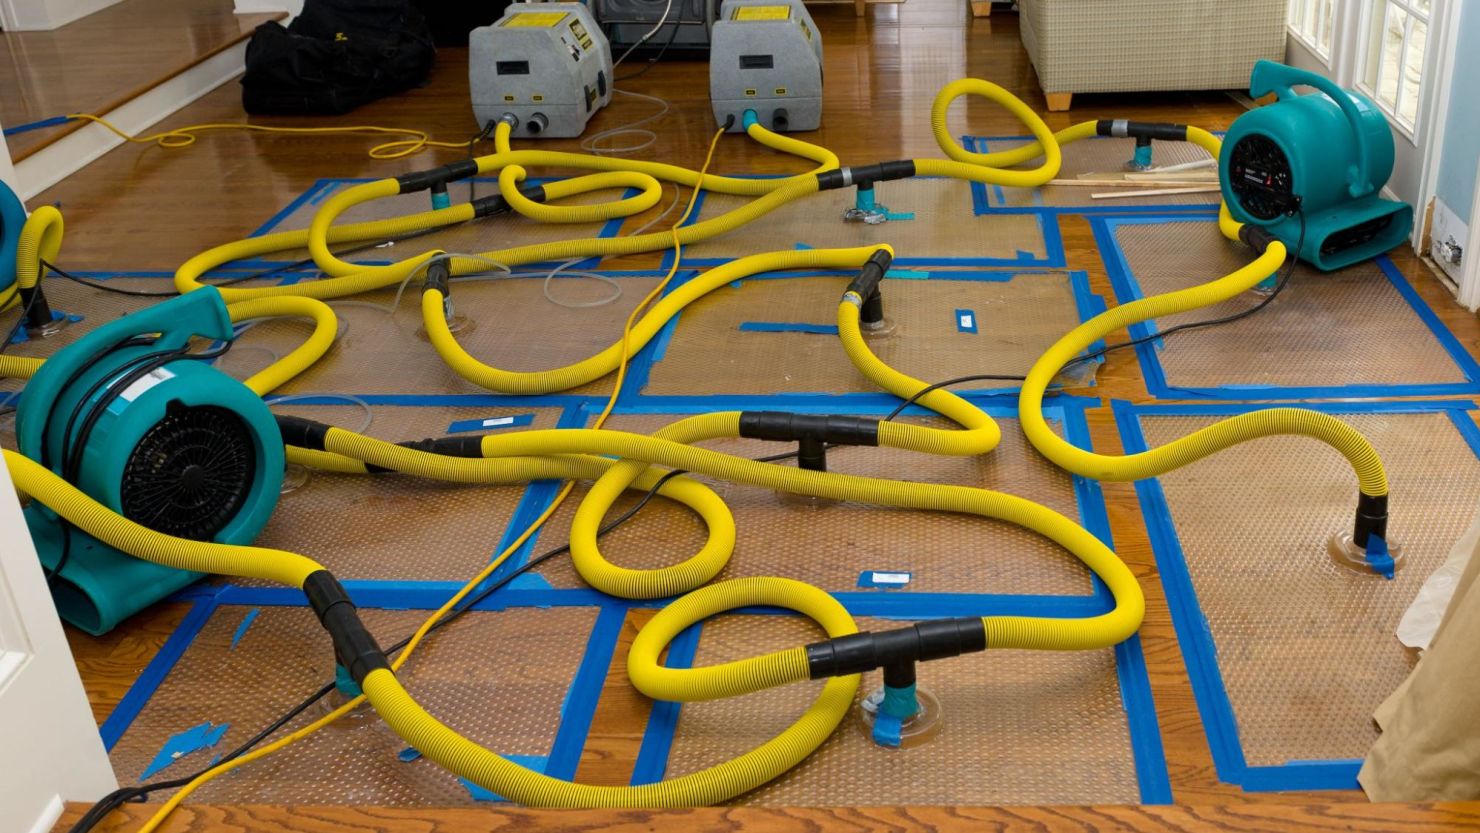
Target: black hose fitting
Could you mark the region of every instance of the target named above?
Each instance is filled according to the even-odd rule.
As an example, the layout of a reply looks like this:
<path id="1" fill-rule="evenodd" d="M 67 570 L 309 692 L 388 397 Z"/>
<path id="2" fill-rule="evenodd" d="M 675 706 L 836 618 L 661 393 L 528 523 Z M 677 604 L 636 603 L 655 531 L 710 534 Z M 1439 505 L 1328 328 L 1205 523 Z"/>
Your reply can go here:
<path id="1" fill-rule="evenodd" d="M 1363 493 L 1359 496 L 1353 533 L 1353 543 L 1364 550 L 1368 547 L 1371 537 L 1375 536 L 1386 541 L 1386 532 L 1388 516 L 1387 495 L 1370 495 Z"/>
<path id="2" fill-rule="evenodd" d="M 864 446 L 878 446 L 879 420 L 875 417 L 864 417 L 844 415 L 808 414 L 770 411 L 746 411 L 741 413 L 739 423 L 739 436 L 745 438 L 790 442 L 815 441 L 819 443 Z"/>
<path id="3" fill-rule="evenodd" d="M 982 618 L 968 617 L 920 622 L 900 629 L 876 633 L 866 632 L 835 638 L 806 646 L 810 679 L 817 679 L 861 673 L 883 666 L 887 675 L 897 681 L 905 679 L 903 667 L 918 662 L 952 657 L 967 653 L 986 650 L 986 633 Z M 913 670 L 908 674 L 912 681 Z"/>
<path id="4" fill-rule="evenodd" d="M 858 274 L 850 283 L 845 291 L 855 293 L 862 299 L 866 301 L 878 292 L 878 288 L 892 264 L 893 255 L 887 249 L 880 249 L 875 251 L 861 268 Z"/>
<path id="5" fill-rule="evenodd" d="M 437 256 L 431 260 L 426 271 L 423 284 L 423 292 L 436 290 L 445 298 L 450 295 L 450 269 L 448 263 L 449 259 L 445 256 Z"/>
<path id="6" fill-rule="evenodd" d="M 437 185 L 469 178 L 479 173 L 477 161 L 470 159 L 463 159 L 435 168 L 422 171 L 412 172 L 395 177 L 399 187 L 399 193 L 404 194 L 430 189 Z"/>
<path id="7" fill-rule="evenodd" d="M 816 175 L 820 191 L 856 186 L 861 187 L 870 186 L 877 182 L 908 178 L 916 175 L 916 166 L 914 160 L 897 160 L 862 166 L 840 168 L 821 172 Z"/>
<path id="8" fill-rule="evenodd" d="M 1097 120 L 1096 125 L 1096 134 L 1103 137 L 1136 138 L 1141 146 L 1141 140 L 1187 141 L 1187 126 L 1170 123 L 1150 123 L 1116 119 L 1114 120 Z"/>
<path id="9" fill-rule="evenodd" d="M 309 419 L 294 416 L 277 414 L 275 419 L 285 446 L 320 451 L 324 450 L 329 425 Z"/>
<path id="10" fill-rule="evenodd" d="M 337 660 L 349 673 L 354 682 L 359 686 L 372 670 L 391 668 L 383 651 L 358 616 L 357 609 L 342 586 L 328 570 L 318 570 L 306 577 L 302 588 L 310 605 L 333 640 Z"/>
<path id="11" fill-rule="evenodd" d="M 18 291 L 21 308 L 25 310 L 24 325 L 27 329 L 34 330 L 40 329 L 52 323 L 55 317 L 38 279 L 37 285 L 27 288 L 20 288 Z"/>
<path id="12" fill-rule="evenodd" d="M 1239 230 L 1239 239 L 1251 248 L 1258 255 L 1264 254 L 1268 248 L 1277 238 L 1265 227 L 1250 223 L 1244 223 Z"/>
<path id="13" fill-rule="evenodd" d="M 870 295 L 865 297 L 864 301 L 860 308 L 860 324 L 876 328 L 883 323 L 885 319 L 883 306 L 882 293 L 877 289 Z"/>
<path id="14" fill-rule="evenodd" d="M 510 212 L 512 208 L 506 199 L 500 194 L 495 194 L 475 199 L 471 203 L 475 219 L 499 215 Z M 547 199 L 545 187 L 540 184 L 527 184 L 520 186 L 519 191 L 525 198 L 537 203 L 544 203 Z"/>

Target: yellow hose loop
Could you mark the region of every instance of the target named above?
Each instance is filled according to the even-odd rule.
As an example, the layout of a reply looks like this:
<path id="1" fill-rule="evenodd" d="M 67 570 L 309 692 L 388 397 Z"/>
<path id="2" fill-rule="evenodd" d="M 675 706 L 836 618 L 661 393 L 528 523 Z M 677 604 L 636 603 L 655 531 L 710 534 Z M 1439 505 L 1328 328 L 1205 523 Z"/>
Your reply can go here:
<path id="1" fill-rule="evenodd" d="M 42 365 L 45 359 L 14 356 L 0 354 L 0 378 L 30 379 Z"/>
<path id="2" fill-rule="evenodd" d="M 374 671 L 363 680 L 364 693 L 388 725 L 427 757 L 455 773 L 516 802 L 530 806 L 610 808 L 690 807 L 718 803 L 756 788 L 797 765 L 823 743 L 849 713 L 859 682 L 859 675 L 829 679 L 816 700 L 795 723 L 756 748 L 716 766 L 664 782 L 634 787 L 591 786 L 572 783 L 531 771 L 456 734 L 415 703 L 390 670 Z M 629 673 L 635 686 L 651 696 L 674 700 L 714 699 L 809 678 L 804 649 L 798 648 L 720 666 L 688 670 L 670 670 L 657 665 L 660 652 L 684 628 L 709 616 L 741 607 L 760 604 L 793 609 L 817 621 L 831 638 L 857 632 L 851 616 L 828 594 L 796 581 L 777 578 L 752 578 L 713 585 L 679 599 L 661 612 L 637 635 L 629 655 Z"/>
<path id="3" fill-rule="evenodd" d="M 1187 126 L 1187 140 L 1203 148 L 1216 160 L 1221 155 L 1221 139 L 1207 130 L 1193 126 Z"/>
<path id="4" fill-rule="evenodd" d="M 336 277 L 355 276 L 361 280 L 381 281 L 380 286 L 396 284 L 417 272 L 425 262 L 442 253 L 441 250 L 431 250 L 385 266 L 369 267 L 342 261 L 328 249 L 329 229 L 335 219 L 354 206 L 400 193 L 400 184 L 394 179 L 383 179 L 354 186 L 330 197 L 315 214 L 308 229 L 308 247 L 315 264 L 328 275 Z M 439 210 L 450 216 L 471 216 L 471 206 L 466 206 L 461 213 L 453 207 Z M 409 233 L 420 229 L 408 226 L 403 233 Z M 426 225 L 440 225 L 434 222 Z"/>
<path id="5" fill-rule="evenodd" d="M 61 247 L 64 229 L 63 216 L 54 206 L 42 205 L 32 212 L 23 225 L 17 242 L 16 263 L 16 286 L 21 289 L 29 289 L 35 286 L 42 276 L 40 261 L 55 262 Z"/>
<path id="6" fill-rule="evenodd" d="M 985 80 L 968 78 L 955 81 L 942 88 L 933 101 L 931 113 L 931 126 L 936 141 L 942 152 L 956 162 L 977 169 L 978 175 L 991 173 L 990 182 L 1017 187 L 1033 187 L 1043 184 L 1057 175 L 1062 161 L 1059 145 L 1052 132 L 1037 113 L 1015 96 L 1001 87 Z M 948 124 L 948 109 L 954 100 L 965 95 L 978 95 L 1000 105 L 1029 129 L 1036 143 L 1034 150 L 1042 153 L 1045 162 L 1037 168 L 1025 171 L 990 170 L 1002 165 L 1005 157 L 994 154 L 979 154 L 962 148 L 951 133 Z M 917 173 L 927 174 L 920 163 L 935 162 L 934 168 L 949 169 L 934 160 L 917 160 Z M 971 180 L 979 177 L 963 176 Z"/>
<path id="7" fill-rule="evenodd" d="M 884 446 L 949 456 L 971 456 L 985 454 L 997 447 L 1001 439 L 1000 429 L 985 412 L 958 396 L 944 389 L 937 389 L 920 398 L 917 403 L 957 423 L 964 431 L 943 430 L 904 423 L 886 422 L 879 425 L 879 442 Z M 838 307 L 839 334 L 847 355 L 857 369 L 883 389 L 903 399 L 909 399 L 929 384 L 898 371 L 881 361 L 873 354 L 859 328 L 860 307 L 847 298 L 857 298 L 857 294 L 849 293 Z"/>
<path id="8" fill-rule="evenodd" d="M 589 223 L 634 215 L 652 208 L 661 198 L 663 191 L 661 183 L 650 175 L 629 171 L 595 174 L 545 184 L 546 203 L 534 202 L 519 191 L 518 184 L 527 178 L 525 168 L 513 164 L 500 171 L 499 184 L 502 196 L 516 212 L 532 220 L 547 223 Z M 641 189 L 637 195 L 613 201 L 586 205 L 558 205 L 550 203 L 564 197 L 601 190 L 631 187 Z"/>
<path id="9" fill-rule="evenodd" d="M 183 294 L 207 285 L 200 278 L 212 270 L 237 260 L 308 247 L 309 235 L 308 229 L 269 234 L 221 245 L 193 257 L 177 270 L 174 282 L 176 290 Z M 449 208 L 384 220 L 330 226 L 326 245 L 390 240 L 421 230 L 465 222 L 473 218 L 473 208 L 462 202 Z M 378 272 L 360 272 L 343 277 L 301 282 L 290 285 L 258 287 L 223 286 L 218 289 L 227 303 L 265 297 L 298 296 L 327 299 L 357 294 L 398 284 L 401 279 Z"/>
<path id="10" fill-rule="evenodd" d="M 512 394 L 541 394 L 567 390 L 598 379 L 615 370 L 621 359 L 622 346 L 620 340 L 594 356 L 567 366 L 550 370 L 525 372 L 504 370 L 483 363 L 465 351 L 450 330 L 445 319 L 444 296 L 437 290 L 427 290 L 422 297 L 423 320 L 431 343 L 443 360 L 461 377 L 485 389 Z M 802 268 L 833 269 L 857 269 L 880 247 L 869 246 L 846 249 L 822 249 L 766 253 L 742 258 L 712 269 L 680 285 L 658 301 L 634 324 L 628 340 L 630 353 L 638 352 L 685 306 L 713 289 L 757 273 Z M 478 268 L 475 263 L 454 257 L 451 262 L 454 273 L 463 267 Z"/>
<path id="11" fill-rule="evenodd" d="M 1217 423 L 1153 450 L 1124 456 L 1103 455 L 1083 450 L 1060 438 L 1042 417 L 1043 394 L 1061 368 L 1086 348 L 1108 334 L 1133 324 L 1215 304 L 1244 292 L 1277 271 L 1286 259 L 1286 248 L 1276 240 L 1256 260 L 1222 278 L 1198 286 L 1137 300 L 1114 308 L 1075 328 L 1048 349 L 1035 363 L 1025 380 L 1019 402 L 1019 419 L 1025 434 L 1033 446 L 1053 463 L 1072 472 L 1098 480 L 1127 481 L 1153 477 L 1178 468 L 1229 447 L 1259 437 L 1280 434 L 1300 434 L 1320 440 L 1339 450 L 1352 464 L 1364 495 L 1384 495 L 1388 487 L 1382 463 L 1372 446 L 1361 434 L 1334 416 L 1304 409 L 1277 408 L 1240 415 Z M 1237 223 L 1224 227 L 1236 237 Z"/>
<path id="12" fill-rule="evenodd" d="M 369 470 L 363 462 L 345 456 L 317 450 L 285 446 L 286 462 L 310 467 L 321 471 L 344 474 L 366 474 Z"/>
<path id="13" fill-rule="evenodd" d="M 49 470 L 16 452 L 4 450 L 3 458 L 19 491 L 44 505 L 87 534 L 112 547 L 148 561 L 180 569 L 261 579 L 299 588 L 308 575 L 323 567 L 302 555 L 272 549 L 192 541 L 159 533 L 116 514 Z"/>
<path id="14" fill-rule="evenodd" d="M 311 319 L 315 327 L 309 338 L 293 350 L 260 372 L 244 381 L 245 386 L 261 397 L 296 377 L 313 365 L 332 347 L 338 330 L 338 318 L 327 304 L 311 298 L 286 296 L 264 298 L 228 305 L 228 312 L 233 323 L 268 317 L 299 317 Z"/>
<path id="15" fill-rule="evenodd" d="M 817 163 L 817 167 L 808 173 L 812 174 L 838 168 L 840 163 L 836 154 L 826 148 L 792 137 L 773 132 L 757 122 L 751 125 L 746 132 L 753 139 L 764 146 L 785 153 L 803 158 Z M 713 190 L 710 186 L 710 175 L 705 175 L 705 190 Z"/>

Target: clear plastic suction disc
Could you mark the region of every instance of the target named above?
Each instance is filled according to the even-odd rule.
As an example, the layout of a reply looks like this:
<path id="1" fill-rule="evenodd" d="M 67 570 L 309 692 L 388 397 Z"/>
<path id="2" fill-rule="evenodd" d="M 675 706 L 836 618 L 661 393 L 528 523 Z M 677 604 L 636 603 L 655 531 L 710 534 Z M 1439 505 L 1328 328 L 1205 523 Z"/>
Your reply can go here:
<path id="1" fill-rule="evenodd" d="M 288 463 L 285 467 L 284 475 L 280 490 L 281 495 L 289 494 L 306 486 L 311 478 L 311 470 L 306 466 L 295 463 Z"/>
<path id="2" fill-rule="evenodd" d="M 897 325 L 894 320 L 886 316 L 880 321 L 871 323 L 865 322 L 860 322 L 860 331 L 866 339 L 884 338 L 894 335 L 897 331 Z"/>
<path id="3" fill-rule="evenodd" d="M 940 701 L 927 689 L 917 688 L 916 693 L 919 709 L 914 715 L 901 721 L 898 748 L 910 748 L 928 743 L 938 735 L 943 727 L 943 711 Z M 861 730 L 873 740 L 873 732 L 880 705 L 886 693 L 881 685 L 858 704 L 859 724 Z"/>
<path id="4" fill-rule="evenodd" d="M 1351 532 L 1347 531 L 1332 535 L 1328 540 L 1328 551 L 1333 561 L 1339 565 L 1358 572 L 1369 574 L 1376 574 L 1383 571 L 1376 569 L 1374 564 L 1369 560 L 1367 550 L 1355 544 Z M 1388 556 L 1391 560 L 1394 573 L 1405 565 L 1405 555 L 1401 544 L 1394 542 L 1387 542 Z"/>
<path id="5" fill-rule="evenodd" d="M 476 329 L 476 322 L 469 317 L 459 314 L 455 314 L 447 319 L 448 329 L 454 335 L 468 333 Z M 425 341 L 430 340 L 424 327 L 419 327 L 416 331 L 417 337 Z"/>

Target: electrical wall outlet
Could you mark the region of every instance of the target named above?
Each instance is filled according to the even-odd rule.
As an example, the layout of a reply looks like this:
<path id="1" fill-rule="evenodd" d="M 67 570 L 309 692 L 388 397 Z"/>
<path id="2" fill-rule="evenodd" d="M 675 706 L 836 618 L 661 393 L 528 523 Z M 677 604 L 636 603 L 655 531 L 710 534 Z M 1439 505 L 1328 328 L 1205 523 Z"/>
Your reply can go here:
<path id="1" fill-rule="evenodd" d="M 1461 281 L 1465 241 L 1469 240 L 1469 231 L 1467 226 L 1441 199 L 1434 201 L 1433 219 L 1430 234 L 1430 255 L 1434 262 L 1453 280 L 1457 283 Z"/>

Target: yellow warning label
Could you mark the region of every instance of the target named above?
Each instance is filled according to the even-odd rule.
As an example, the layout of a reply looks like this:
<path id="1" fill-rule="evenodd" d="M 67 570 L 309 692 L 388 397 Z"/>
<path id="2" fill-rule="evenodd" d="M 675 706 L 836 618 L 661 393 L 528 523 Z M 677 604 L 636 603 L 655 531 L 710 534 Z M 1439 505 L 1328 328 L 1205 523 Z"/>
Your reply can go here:
<path id="1" fill-rule="evenodd" d="M 523 12 L 509 18 L 502 24 L 506 28 L 553 28 L 564 20 L 568 13 L 564 12 Z"/>
<path id="2" fill-rule="evenodd" d="M 766 6 L 745 6 L 736 9 L 732 16 L 732 20 L 743 21 L 756 21 L 787 20 L 791 18 L 791 7 L 784 5 L 768 5 Z"/>

